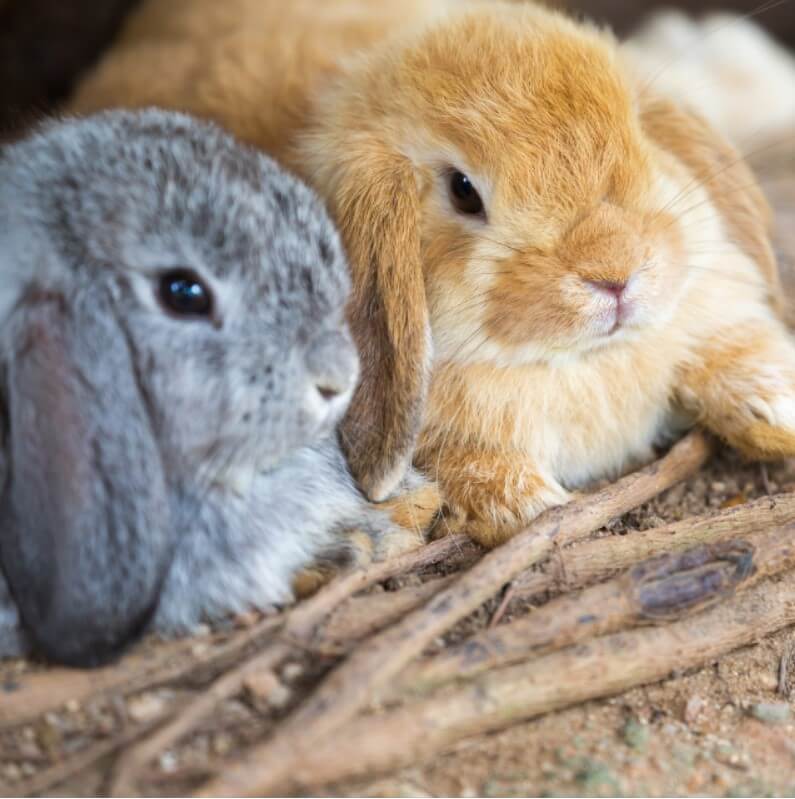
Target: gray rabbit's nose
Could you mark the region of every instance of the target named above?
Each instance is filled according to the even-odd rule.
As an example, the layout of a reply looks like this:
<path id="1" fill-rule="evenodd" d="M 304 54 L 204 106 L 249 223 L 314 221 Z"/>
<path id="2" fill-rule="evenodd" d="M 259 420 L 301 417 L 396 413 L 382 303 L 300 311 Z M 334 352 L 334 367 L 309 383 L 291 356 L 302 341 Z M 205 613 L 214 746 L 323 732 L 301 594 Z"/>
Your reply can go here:
<path id="1" fill-rule="evenodd" d="M 312 381 L 321 397 L 330 401 L 353 390 L 358 377 L 359 363 L 357 352 L 349 335 L 341 332 L 336 332 L 322 336 L 314 341 L 307 354 L 307 367 Z"/>

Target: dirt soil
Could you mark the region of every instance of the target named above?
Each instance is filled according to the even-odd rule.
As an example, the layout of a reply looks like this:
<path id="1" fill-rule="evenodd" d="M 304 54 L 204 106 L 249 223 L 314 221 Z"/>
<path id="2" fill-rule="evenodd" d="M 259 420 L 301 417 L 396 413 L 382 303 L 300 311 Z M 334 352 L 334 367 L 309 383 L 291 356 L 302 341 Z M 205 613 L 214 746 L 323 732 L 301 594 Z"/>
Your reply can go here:
<path id="1" fill-rule="evenodd" d="M 397 796 L 602 795 L 795 796 L 795 627 L 768 638 L 701 668 L 606 700 L 591 702 L 462 743 L 446 755 L 366 784 L 335 786 L 333 795 Z M 25 661 L 0 663 L 0 793 L 90 796 L 105 792 L 116 754 L 129 738 L 155 726 L 163 715 L 205 687 L 212 674 L 195 673 L 145 690 L 136 690 L 132 676 L 145 664 L 185 668 L 223 644 L 233 630 L 224 630 L 181 642 L 145 641 L 116 672 L 58 672 L 59 686 L 55 689 L 45 666 Z M 161 753 L 150 769 L 143 789 L 147 795 L 178 795 L 190 790 L 213 764 L 266 735 L 334 663 L 334 657 L 313 655 L 287 663 L 281 670 L 282 691 L 263 702 L 254 681 L 240 697 L 227 701 L 181 746 Z M 602 535 L 621 535 L 765 496 L 795 490 L 795 461 L 760 468 L 724 450 L 699 475 L 612 524 Z M 795 298 L 795 146 L 791 144 L 779 159 L 765 158 L 764 183 L 778 210 L 781 254 L 786 283 Z M 483 625 L 494 610 L 496 600 L 452 632 L 451 640 Z M 12 706 L 27 715 L 24 723 L 11 723 L 2 713 Z M 246 618 L 235 621 L 238 627 L 253 623 Z M 124 677 L 123 689 L 112 680 Z M 379 590 L 399 589 L 401 582 Z M 103 685 L 102 695 L 90 696 Z"/>

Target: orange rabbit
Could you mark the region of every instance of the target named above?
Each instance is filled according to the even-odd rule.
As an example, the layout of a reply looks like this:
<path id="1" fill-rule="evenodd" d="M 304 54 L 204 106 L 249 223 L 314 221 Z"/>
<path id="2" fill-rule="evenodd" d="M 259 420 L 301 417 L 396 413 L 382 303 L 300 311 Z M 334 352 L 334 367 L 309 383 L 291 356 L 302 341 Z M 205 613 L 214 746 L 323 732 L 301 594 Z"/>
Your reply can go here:
<path id="1" fill-rule="evenodd" d="M 355 289 L 349 316 L 363 359 L 363 375 L 343 432 L 353 468 L 371 499 L 387 498 L 411 460 L 440 482 L 453 515 L 483 544 L 496 545 L 548 506 L 566 501 L 568 492 L 648 458 L 654 442 L 697 420 L 752 458 L 795 455 L 795 347 L 777 312 L 781 290 L 768 238 L 769 210 L 743 159 L 696 115 L 656 96 L 634 77 L 611 35 L 534 5 L 498 2 L 379 2 L 330 4 L 305 0 L 286 5 L 270 0 L 148 0 L 117 46 L 78 92 L 73 109 L 158 103 L 215 118 L 298 170 L 325 197 L 350 253 Z"/>

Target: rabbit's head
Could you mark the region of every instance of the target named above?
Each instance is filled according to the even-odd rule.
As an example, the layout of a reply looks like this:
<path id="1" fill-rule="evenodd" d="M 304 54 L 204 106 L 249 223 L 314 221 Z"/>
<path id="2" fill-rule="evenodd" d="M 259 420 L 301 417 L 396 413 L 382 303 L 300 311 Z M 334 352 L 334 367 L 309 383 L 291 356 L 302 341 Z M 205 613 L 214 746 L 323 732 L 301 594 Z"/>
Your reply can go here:
<path id="1" fill-rule="evenodd" d="M 697 120 L 653 102 L 625 73 L 619 49 L 610 35 L 530 4 L 475 3 L 352 64 L 338 86 L 319 100 L 315 125 L 301 142 L 300 156 L 311 182 L 328 198 L 351 258 L 354 287 L 351 320 L 362 354 L 362 378 L 343 429 L 353 468 L 372 499 L 387 495 L 407 464 L 419 429 L 432 362 L 487 363 L 510 368 L 536 362 L 577 357 L 593 349 L 618 346 L 641 330 L 670 321 L 688 278 L 688 252 L 683 243 L 684 184 L 694 184 L 692 172 L 709 174 L 724 161 L 727 167 L 708 190 L 721 194 L 727 181 L 750 187 L 729 199 L 746 228 L 743 236 L 775 273 L 765 235 L 764 202 L 732 151 Z"/>
<path id="2" fill-rule="evenodd" d="M 112 112 L 92 118 L 52 124 L 5 151 L 0 159 L 0 266 L 4 288 L 0 300 L 6 475 L 0 513 L 0 557 L 23 621 L 41 651 L 60 660 L 80 662 L 107 657 L 147 622 L 174 550 L 180 525 L 168 514 L 173 495 L 188 484 L 223 485 L 234 491 L 285 455 L 329 432 L 344 411 L 358 375 L 358 359 L 343 316 L 348 287 L 346 263 L 335 231 L 316 196 L 264 156 L 240 146 L 216 128 L 176 114 Z"/>

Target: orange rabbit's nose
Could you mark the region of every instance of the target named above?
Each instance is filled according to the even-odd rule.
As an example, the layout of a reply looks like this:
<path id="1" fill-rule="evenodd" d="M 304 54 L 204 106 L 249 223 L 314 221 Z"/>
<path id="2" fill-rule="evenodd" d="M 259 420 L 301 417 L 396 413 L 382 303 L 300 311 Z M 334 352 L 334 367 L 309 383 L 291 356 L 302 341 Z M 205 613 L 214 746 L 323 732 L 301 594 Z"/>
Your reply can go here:
<path id="1" fill-rule="evenodd" d="M 616 299 L 620 301 L 628 283 L 624 281 L 588 280 L 588 284 L 600 291 L 613 295 Z"/>

